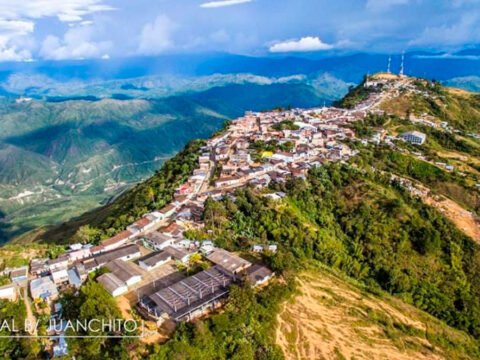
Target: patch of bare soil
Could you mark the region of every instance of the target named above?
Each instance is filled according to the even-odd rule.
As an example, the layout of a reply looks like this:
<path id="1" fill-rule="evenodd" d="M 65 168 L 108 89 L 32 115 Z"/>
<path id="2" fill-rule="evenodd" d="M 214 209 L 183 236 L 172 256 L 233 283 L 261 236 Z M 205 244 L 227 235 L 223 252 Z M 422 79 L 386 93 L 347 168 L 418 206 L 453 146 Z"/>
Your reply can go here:
<path id="1" fill-rule="evenodd" d="M 439 350 L 434 350 L 434 346 L 425 338 L 426 325 L 413 317 L 407 312 L 402 311 L 385 301 L 363 294 L 358 290 L 332 275 L 323 273 L 318 275 L 303 275 L 300 280 L 299 288 L 301 293 L 291 302 L 284 304 L 283 311 L 279 314 L 276 339 L 287 359 L 366 359 L 370 360 L 379 359 L 409 360 L 414 359 L 446 359 Z"/>
<path id="2" fill-rule="evenodd" d="M 438 200 L 431 196 L 423 197 L 423 201 L 427 204 L 434 207 L 453 223 L 462 231 L 469 236 L 475 241 L 480 244 L 480 231 L 479 220 L 477 216 L 471 212 L 466 210 L 455 202 L 447 198 L 442 197 L 442 198 Z"/>
<path id="3" fill-rule="evenodd" d="M 168 331 L 166 332 L 160 331 L 155 323 L 151 321 L 144 321 L 144 325 L 142 337 L 140 339 L 141 342 L 145 344 L 151 344 L 165 342 L 169 337 Z M 123 296 L 118 296 L 116 300 L 117 305 L 121 312 L 123 319 L 128 320 L 134 320 L 132 313 L 132 308 L 130 302 L 127 297 Z"/>

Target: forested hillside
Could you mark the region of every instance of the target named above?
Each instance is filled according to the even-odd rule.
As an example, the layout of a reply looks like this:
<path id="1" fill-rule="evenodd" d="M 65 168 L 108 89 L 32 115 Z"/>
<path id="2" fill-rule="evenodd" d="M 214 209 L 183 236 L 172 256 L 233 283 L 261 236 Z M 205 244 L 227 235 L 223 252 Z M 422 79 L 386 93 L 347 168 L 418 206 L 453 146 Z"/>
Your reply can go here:
<path id="1" fill-rule="evenodd" d="M 67 98 L 56 101 L 25 100 L 17 102 L 11 98 L 0 99 L 0 210 L 3 214 L 0 224 L 0 243 L 40 226 L 56 224 L 98 207 L 139 181 L 149 177 L 169 158 L 179 151 L 189 140 L 208 137 L 220 128 L 225 121 L 240 116 L 247 110 L 263 110 L 279 106 L 318 106 L 328 99 L 326 92 L 317 92 L 314 86 L 294 82 L 260 85 L 246 82 L 239 85 L 228 85 L 204 89 L 198 92 L 190 91 L 177 95 L 155 99 L 112 99 L 74 100 Z"/>
<path id="2" fill-rule="evenodd" d="M 277 254 L 267 254 L 262 258 L 291 285 L 276 286 L 256 295 L 243 288 L 233 291 L 224 314 L 216 315 L 203 322 L 179 327 L 170 341 L 156 349 L 152 359 L 165 359 L 176 354 L 180 359 L 205 358 L 217 354 L 221 358 L 240 357 L 263 359 L 282 358 L 272 332 L 272 325 L 277 322 L 273 315 L 280 311 L 279 305 L 294 294 L 295 280 L 300 273 L 306 271 L 312 276 L 328 276 L 314 265 L 321 264 L 357 281 L 369 297 L 382 297 L 385 291 L 441 320 L 435 321 L 420 313 L 416 314 L 412 321 L 420 320 L 430 324 L 425 333 L 379 318 L 379 314 L 363 320 L 368 324 L 384 324 L 387 338 L 397 331 L 396 337 L 411 336 L 428 339 L 434 347 L 429 349 L 430 353 L 452 358 L 474 359 L 480 356 L 479 338 L 480 334 L 480 248 L 436 211 L 413 198 L 397 184 L 367 168 L 359 169 L 350 165 L 332 164 L 312 171 L 307 181 L 293 180 L 275 189 L 287 192 L 288 197 L 280 201 L 271 201 L 252 189 L 238 190 L 234 198 L 221 201 L 208 201 L 205 212 L 206 231 L 189 233 L 192 238 L 214 238 L 218 245 L 234 251 L 247 252 L 253 244 L 274 242 L 280 246 Z M 413 341 L 393 344 L 402 352 L 418 349 Z M 455 333 L 445 323 L 460 330 Z M 210 343 L 204 339 L 217 339 Z"/>

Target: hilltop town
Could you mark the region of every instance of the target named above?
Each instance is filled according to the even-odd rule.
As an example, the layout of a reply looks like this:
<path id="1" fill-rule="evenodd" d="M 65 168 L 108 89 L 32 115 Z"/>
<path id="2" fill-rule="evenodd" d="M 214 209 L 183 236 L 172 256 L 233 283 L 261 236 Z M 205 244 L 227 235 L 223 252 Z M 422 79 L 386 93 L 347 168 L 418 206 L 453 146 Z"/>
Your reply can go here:
<path id="1" fill-rule="evenodd" d="M 0 298 L 16 299 L 21 289 L 29 289 L 29 298 L 52 305 L 52 315 L 62 318 L 58 301 L 65 289 L 81 287 L 91 273 L 105 269 L 96 279 L 113 297 L 126 299 L 126 303 L 148 321 L 154 322 L 159 328 L 167 324 L 193 320 L 221 306 L 228 295 L 230 285 L 236 282 L 245 281 L 258 288 L 265 286 L 276 274 L 258 260 L 217 247 L 214 240 L 189 239 L 185 234 L 188 230 L 200 229 L 204 226 L 202 216 L 207 199 L 219 200 L 234 195 L 236 189 L 247 186 L 257 190 L 274 201 L 282 199 L 286 194 L 269 190 L 269 184 L 286 182 L 290 178 L 305 179 L 309 170 L 328 162 L 345 162 L 359 152 L 348 145 L 354 142 L 370 143 L 405 141 L 415 145 L 424 144 L 426 137 L 425 133 L 413 132 L 387 137 L 383 133 L 370 138 L 359 139 L 350 125 L 373 114 L 381 115 L 380 103 L 413 85 L 411 78 L 386 75 L 369 79 L 363 84 L 368 94 L 351 108 L 323 107 L 308 109 L 280 109 L 263 112 L 249 112 L 229 124 L 219 133 L 207 141 L 198 158 L 198 165 L 186 182 L 175 190 L 173 202 L 160 209 L 146 214 L 119 233 L 97 245 L 87 244 L 71 244 L 67 252 L 54 259 L 36 258 L 28 266 L 9 270 L 12 283 L 0 288 Z M 55 355 L 68 354 L 68 346 L 61 330 L 54 329 L 51 335 L 57 335 L 53 349 Z M 250 250 L 251 254 L 277 252 L 279 244 L 255 244 Z M 192 274 L 187 271 L 200 261 L 208 265 Z M 432 122 L 428 118 L 415 120 Z"/>

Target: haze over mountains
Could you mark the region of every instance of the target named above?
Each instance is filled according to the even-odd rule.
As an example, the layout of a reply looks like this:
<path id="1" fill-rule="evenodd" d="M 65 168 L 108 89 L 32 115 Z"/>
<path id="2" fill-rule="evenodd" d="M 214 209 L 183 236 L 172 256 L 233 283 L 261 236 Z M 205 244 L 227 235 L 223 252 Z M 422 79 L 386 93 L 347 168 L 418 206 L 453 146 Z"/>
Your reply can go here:
<path id="1" fill-rule="evenodd" d="M 281 106 L 309 107 L 331 102 L 341 97 L 367 73 L 385 70 L 389 55 L 361 54 L 323 58 L 273 57 L 260 58 L 223 54 L 175 55 L 150 58 L 136 58 L 109 60 L 15 63 L 0 63 L 0 132 L 0 214 L 4 217 L 0 229 L 0 240 L 6 241 L 38 226 L 60 222 L 104 203 L 132 184 L 152 174 L 160 165 L 193 138 L 205 138 L 220 128 L 225 120 L 236 118 L 247 110 L 261 110 Z M 439 79 L 449 85 L 478 91 L 480 68 L 476 51 L 451 55 L 419 53 L 406 54 L 406 70 L 409 75 Z M 400 59 L 398 55 L 392 59 L 392 70 L 397 71 Z"/>

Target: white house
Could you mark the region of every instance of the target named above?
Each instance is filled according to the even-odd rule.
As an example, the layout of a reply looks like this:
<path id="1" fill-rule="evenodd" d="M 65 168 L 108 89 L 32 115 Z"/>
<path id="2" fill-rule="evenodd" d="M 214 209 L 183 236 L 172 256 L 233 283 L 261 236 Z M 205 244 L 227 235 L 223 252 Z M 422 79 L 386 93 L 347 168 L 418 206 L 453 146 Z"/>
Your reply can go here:
<path id="1" fill-rule="evenodd" d="M 67 270 L 68 269 L 58 269 L 51 272 L 51 276 L 54 283 L 58 285 L 69 281 L 69 276 Z"/>
<path id="2" fill-rule="evenodd" d="M 15 285 L 13 284 L 9 284 L 0 287 L 0 299 L 12 301 L 15 301 L 17 298 L 17 289 Z"/>
<path id="3" fill-rule="evenodd" d="M 90 256 L 91 255 L 90 248 L 81 248 L 79 249 L 75 249 L 68 253 L 68 257 L 70 262 L 74 262 L 78 260 L 81 260 Z"/>
<path id="4" fill-rule="evenodd" d="M 119 260 L 115 260 L 105 265 L 112 273 L 114 275 L 128 286 L 131 286 L 141 281 L 142 277 L 140 272 L 135 264 Z"/>
<path id="5" fill-rule="evenodd" d="M 143 240 L 144 240 L 145 244 L 153 249 L 158 251 L 162 250 L 168 246 L 170 246 L 174 244 L 174 238 L 157 231 L 152 233 L 145 236 Z"/>
<path id="6" fill-rule="evenodd" d="M 241 177 L 237 176 L 231 176 L 229 177 L 222 177 L 215 181 L 215 186 L 218 187 L 227 186 L 231 186 L 239 184 L 241 181 Z"/>
<path id="7" fill-rule="evenodd" d="M 167 218 L 171 216 L 175 213 L 176 207 L 170 204 L 166 206 L 158 211 L 162 216 L 163 219 Z"/>
<path id="8" fill-rule="evenodd" d="M 171 260 L 172 260 L 172 256 L 167 252 L 156 252 L 140 260 L 139 261 L 139 266 L 145 270 L 150 271 L 165 264 Z"/>
<path id="9" fill-rule="evenodd" d="M 106 273 L 98 277 L 97 280 L 112 296 L 116 297 L 128 292 L 128 288 L 126 284 L 116 277 L 114 274 L 110 273 Z"/>
<path id="10" fill-rule="evenodd" d="M 32 280 L 30 283 L 30 292 L 33 299 L 41 299 L 45 301 L 49 301 L 54 300 L 58 297 L 58 291 L 56 286 L 52 280 L 48 277 L 42 277 Z"/>

